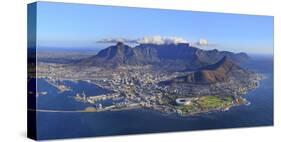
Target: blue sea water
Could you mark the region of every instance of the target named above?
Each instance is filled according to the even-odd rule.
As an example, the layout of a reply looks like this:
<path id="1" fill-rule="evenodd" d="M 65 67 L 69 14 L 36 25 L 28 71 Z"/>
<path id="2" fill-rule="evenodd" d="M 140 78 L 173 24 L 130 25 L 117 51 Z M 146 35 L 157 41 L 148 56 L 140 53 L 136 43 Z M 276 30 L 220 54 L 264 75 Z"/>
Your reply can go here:
<path id="1" fill-rule="evenodd" d="M 178 131 L 201 130 L 213 129 L 232 128 L 244 127 L 263 126 L 273 126 L 273 61 L 272 57 L 254 57 L 249 63 L 242 65 L 245 67 L 263 74 L 266 78 L 260 82 L 260 87 L 252 91 L 248 92 L 245 96 L 252 104 L 248 106 L 239 106 L 231 108 L 229 111 L 208 113 L 190 117 L 182 117 L 164 114 L 148 110 L 141 109 L 121 111 L 111 112 L 87 113 L 75 113 L 37 112 L 37 123 L 38 139 L 50 139 L 67 138 L 82 137 L 101 136 L 114 135 L 135 134 L 146 133 L 165 132 Z M 37 107 L 43 109 L 51 108 L 56 109 L 76 109 L 85 108 L 85 106 L 90 106 L 90 104 L 83 104 L 75 102 L 71 97 L 72 92 L 67 92 L 60 94 L 58 94 L 56 89 L 43 81 L 38 81 L 38 88 L 42 91 L 48 91 L 48 95 L 39 97 Z M 85 82 L 79 82 L 76 84 L 69 84 L 67 85 L 78 86 L 72 90 L 75 92 L 81 92 L 81 87 L 87 93 L 92 93 L 99 94 L 106 91 L 91 84 L 91 86 Z"/>
<path id="2" fill-rule="evenodd" d="M 46 95 L 40 95 L 37 99 L 37 109 L 48 110 L 80 110 L 85 109 L 85 107 L 91 106 L 90 104 L 80 103 L 82 102 L 77 102 L 74 98 L 74 96 L 78 93 L 83 93 L 83 91 L 86 95 L 90 95 L 92 96 L 110 92 L 110 91 L 101 88 L 95 85 L 88 83 L 84 81 L 75 82 L 67 81 L 63 81 L 63 84 L 67 86 L 71 86 L 72 91 L 68 91 L 61 93 L 60 93 L 58 89 L 47 82 L 46 80 L 42 79 L 37 79 L 38 88 L 38 92 L 48 92 L 48 94 Z"/>

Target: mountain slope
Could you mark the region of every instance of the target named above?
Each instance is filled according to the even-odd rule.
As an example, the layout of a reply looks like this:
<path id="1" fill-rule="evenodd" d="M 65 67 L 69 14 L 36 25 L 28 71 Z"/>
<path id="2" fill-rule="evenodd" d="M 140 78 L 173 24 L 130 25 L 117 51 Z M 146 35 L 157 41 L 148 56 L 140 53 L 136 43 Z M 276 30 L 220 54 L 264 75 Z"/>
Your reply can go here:
<path id="1" fill-rule="evenodd" d="M 241 68 L 232 61 L 225 56 L 221 60 L 214 64 L 209 65 L 200 69 L 199 70 L 182 77 L 174 78 L 176 79 L 170 80 L 174 83 L 183 83 L 202 84 L 209 84 L 228 81 L 229 77 L 230 74 L 238 70 L 241 71 L 243 71 L 243 69 Z M 239 73 L 244 73 L 242 72 L 241 72 Z"/>

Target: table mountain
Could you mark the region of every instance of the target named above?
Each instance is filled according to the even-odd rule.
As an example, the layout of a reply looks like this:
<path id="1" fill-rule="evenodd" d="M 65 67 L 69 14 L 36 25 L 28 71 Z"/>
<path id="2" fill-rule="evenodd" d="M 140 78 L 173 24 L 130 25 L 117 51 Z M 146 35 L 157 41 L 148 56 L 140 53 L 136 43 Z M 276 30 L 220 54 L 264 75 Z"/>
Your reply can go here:
<path id="1" fill-rule="evenodd" d="M 234 53 L 226 51 L 218 51 L 217 49 L 211 50 L 206 50 L 200 49 L 196 47 L 191 46 L 187 43 L 175 44 L 164 44 L 160 45 L 152 44 L 140 44 L 135 47 L 131 47 L 123 43 L 119 42 L 117 44 L 109 47 L 102 50 L 97 54 L 85 59 L 80 60 L 78 63 L 80 65 L 94 66 L 109 67 L 115 67 L 127 65 L 154 65 L 159 67 L 163 67 L 176 69 L 180 70 L 187 69 L 197 69 L 217 62 L 225 56 L 230 60 L 234 62 L 238 63 L 246 61 L 249 57 L 244 53 Z"/>

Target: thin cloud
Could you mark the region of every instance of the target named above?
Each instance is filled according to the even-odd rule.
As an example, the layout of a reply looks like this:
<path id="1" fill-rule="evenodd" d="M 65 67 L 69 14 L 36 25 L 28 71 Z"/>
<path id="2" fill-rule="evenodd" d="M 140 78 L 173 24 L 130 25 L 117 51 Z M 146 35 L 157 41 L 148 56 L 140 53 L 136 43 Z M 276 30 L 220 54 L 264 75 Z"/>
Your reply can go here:
<path id="1" fill-rule="evenodd" d="M 158 44 L 156 45 L 171 44 L 188 43 L 191 45 L 196 46 L 211 46 L 215 44 L 209 44 L 208 40 L 204 39 L 200 39 L 199 41 L 194 41 L 196 42 L 189 41 L 181 37 L 171 37 L 153 36 L 147 36 L 140 38 L 136 39 L 118 38 L 108 38 L 102 39 L 96 42 L 99 43 L 115 43 L 120 42 L 132 44 Z"/>
<path id="2" fill-rule="evenodd" d="M 99 43 L 115 43 L 119 42 L 130 43 L 135 41 L 133 40 L 131 40 L 123 38 L 104 38 L 106 39 L 102 39 L 96 42 Z"/>
<path id="3" fill-rule="evenodd" d="M 184 43 L 188 43 L 188 41 L 180 37 L 167 37 L 155 36 L 152 36 L 148 37 L 144 37 L 139 39 L 138 38 L 136 42 L 140 44 L 159 44 L 157 45 L 166 44 L 175 44 Z"/>

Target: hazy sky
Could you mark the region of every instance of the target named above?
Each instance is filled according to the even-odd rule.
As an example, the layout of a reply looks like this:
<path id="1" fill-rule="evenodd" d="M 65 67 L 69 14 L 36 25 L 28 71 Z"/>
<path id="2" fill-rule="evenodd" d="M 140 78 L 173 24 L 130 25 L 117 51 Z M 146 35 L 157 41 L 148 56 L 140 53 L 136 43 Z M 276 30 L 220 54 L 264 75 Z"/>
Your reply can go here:
<path id="1" fill-rule="evenodd" d="M 39 47 L 88 48 L 102 48 L 107 46 L 96 42 L 100 40 L 110 38 L 120 38 L 137 39 L 142 37 L 151 36 L 180 37 L 189 41 L 197 41 L 200 39 L 205 39 L 212 45 L 202 48 L 211 49 L 216 48 L 220 50 L 224 50 L 238 52 L 256 53 L 273 54 L 273 17 L 267 16 L 253 16 L 245 15 L 225 14 L 198 12 L 194 12 L 170 10 L 135 8 L 120 7 L 100 6 L 80 4 L 71 4 L 57 3 L 39 2 L 37 6 L 37 39 Z"/>

